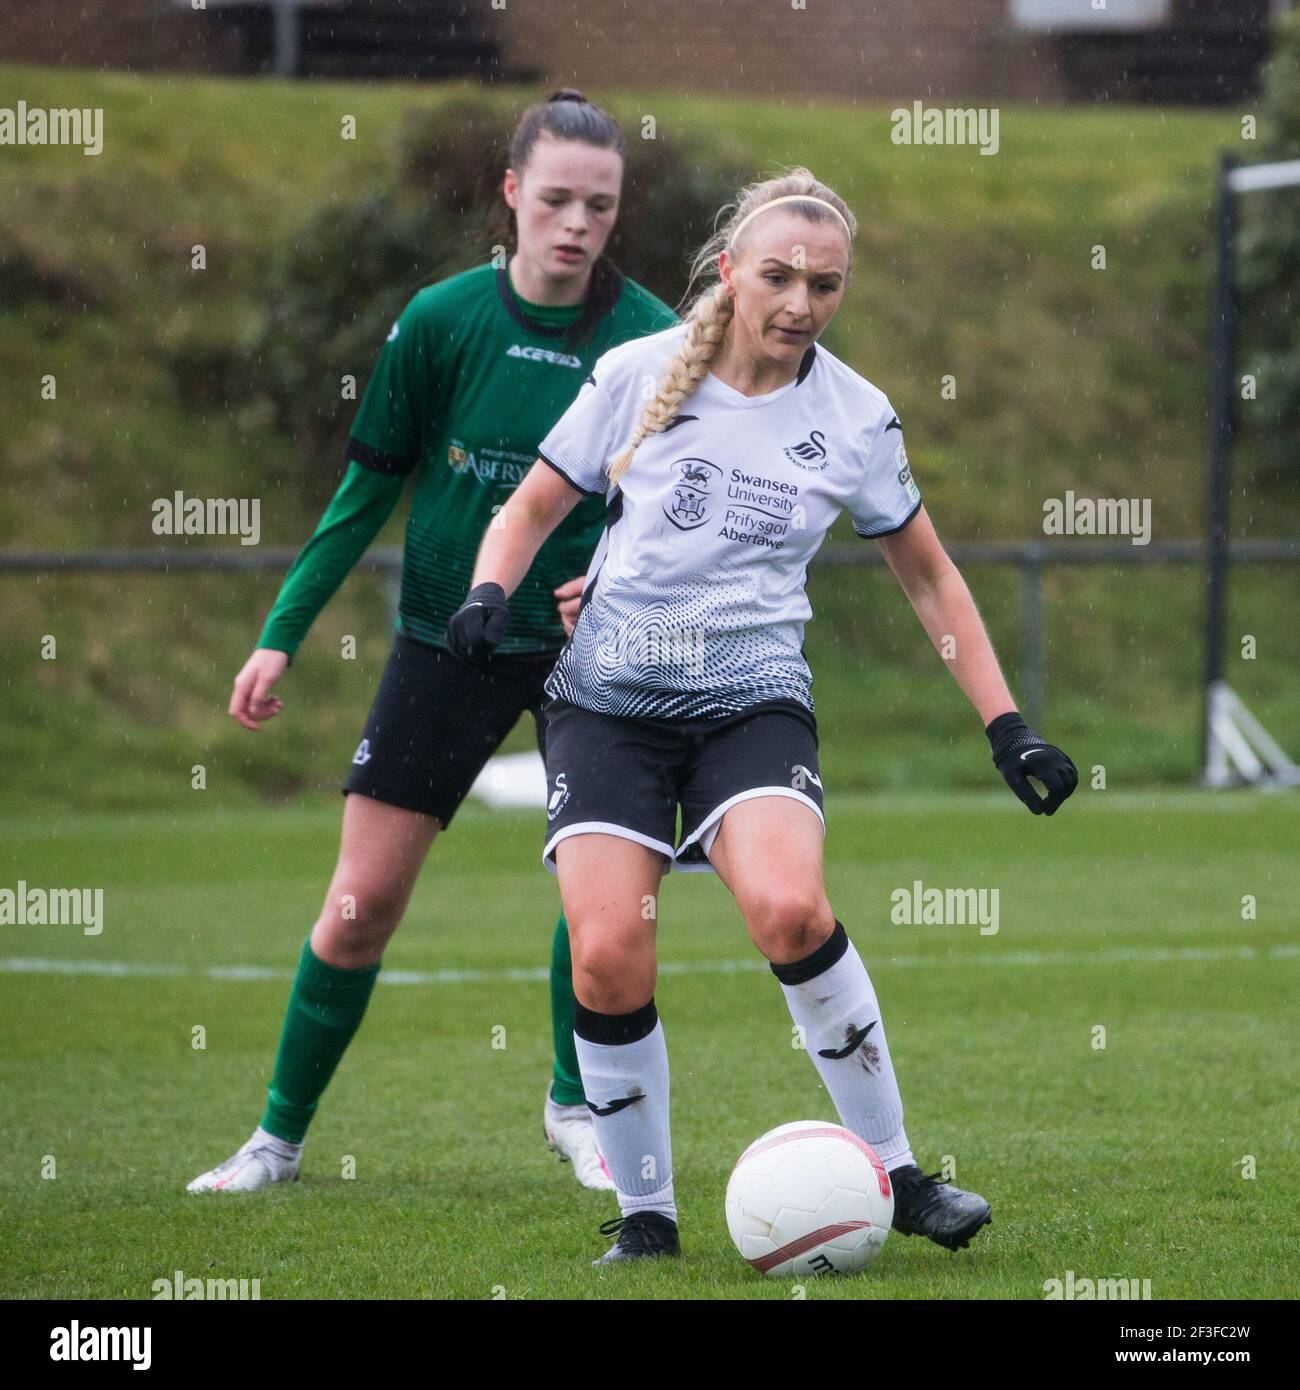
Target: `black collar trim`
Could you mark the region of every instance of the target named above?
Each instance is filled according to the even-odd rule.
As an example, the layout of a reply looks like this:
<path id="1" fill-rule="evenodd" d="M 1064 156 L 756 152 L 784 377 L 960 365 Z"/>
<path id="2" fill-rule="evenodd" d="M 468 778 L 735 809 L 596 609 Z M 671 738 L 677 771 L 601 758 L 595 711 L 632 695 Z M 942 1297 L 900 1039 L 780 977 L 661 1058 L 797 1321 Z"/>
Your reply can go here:
<path id="1" fill-rule="evenodd" d="M 544 337 L 559 338 L 569 332 L 573 325 L 555 325 L 542 323 L 528 314 L 521 308 L 509 282 L 508 269 L 503 266 L 496 270 L 496 283 L 499 297 L 503 306 L 511 317 L 528 332 Z M 621 296 L 624 285 L 624 276 L 612 266 L 614 277 L 613 291 L 607 304 L 603 305 L 600 318 L 614 308 Z M 582 315 L 583 307 L 580 303 L 578 317 Z"/>
<path id="2" fill-rule="evenodd" d="M 810 372 L 814 363 L 816 352 L 816 344 L 812 343 L 802 357 L 796 380 L 796 387 L 803 382 Z"/>

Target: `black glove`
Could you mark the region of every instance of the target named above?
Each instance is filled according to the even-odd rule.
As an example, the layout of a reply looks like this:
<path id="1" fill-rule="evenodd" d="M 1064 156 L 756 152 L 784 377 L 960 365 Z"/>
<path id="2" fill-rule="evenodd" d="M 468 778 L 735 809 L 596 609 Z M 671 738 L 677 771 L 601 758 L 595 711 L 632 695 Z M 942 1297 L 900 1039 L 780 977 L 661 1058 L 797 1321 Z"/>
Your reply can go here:
<path id="1" fill-rule="evenodd" d="M 496 583 L 487 582 L 473 588 L 462 605 L 449 619 L 446 632 L 446 644 L 452 654 L 466 661 L 476 662 L 488 657 L 504 637 L 510 623 L 510 615 L 504 589 Z"/>
<path id="2" fill-rule="evenodd" d="M 1028 727 L 1019 712 L 1009 712 L 994 719 L 985 729 L 992 748 L 994 763 L 1018 798 L 1035 814 L 1053 815 L 1058 808 L 1074 791 L 1078 782 L 1077 770 L 1070 757 Z M 1027 779 L 1031 775 L 1042 782 L 1049 793 L 1042 799 Z"/>

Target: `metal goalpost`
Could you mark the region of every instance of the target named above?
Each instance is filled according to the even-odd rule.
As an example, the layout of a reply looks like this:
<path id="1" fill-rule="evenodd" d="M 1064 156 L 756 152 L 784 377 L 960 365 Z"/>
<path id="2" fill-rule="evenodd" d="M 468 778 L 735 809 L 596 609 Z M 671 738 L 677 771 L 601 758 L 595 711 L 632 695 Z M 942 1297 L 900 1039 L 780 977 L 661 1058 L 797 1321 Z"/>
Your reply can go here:
<path id="1" fill-rule="evenodd" d="M 1229 154 L 1222 158 L 1219 179 L 1215 286 L 1211 328 L 1210 438 L 1207 519 L 1206 657 L 1204 703 L 1204 785 L 1217 789 L 1245 782 L 1268 787 L 1300 786 L 1300 769 L 1225 681 L 1224 640 L 1230 558 L 1229 543 L 1230 455 L 1234 424 L 1234 368 L 1237 311 L 1235 243 L 1237 198 L 1248 193 L 1300 186 L 1300 160 L 1245 165 Z"/>

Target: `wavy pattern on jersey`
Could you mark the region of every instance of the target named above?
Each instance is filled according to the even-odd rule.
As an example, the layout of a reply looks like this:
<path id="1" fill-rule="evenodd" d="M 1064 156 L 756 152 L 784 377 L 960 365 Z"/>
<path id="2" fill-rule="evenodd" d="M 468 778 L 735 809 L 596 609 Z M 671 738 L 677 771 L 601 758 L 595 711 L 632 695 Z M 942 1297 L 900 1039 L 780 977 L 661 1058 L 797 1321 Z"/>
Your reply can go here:
<path id="1" fill-rule="evenodd" d="M 802 623 L 754 625 L 755 601 L 753 580 L 743 572 L 714 573 L 689 584 L 659 584 L 639 578 L 634 592 L 607 587 L 593 597 L 548 682 L 548 692 L 589 710 L 622 718 L 703 718 L 736 713 L 754 704 L 773 699 L 791 699 L 813 711 L 810 673 L 802 655 Z"/>

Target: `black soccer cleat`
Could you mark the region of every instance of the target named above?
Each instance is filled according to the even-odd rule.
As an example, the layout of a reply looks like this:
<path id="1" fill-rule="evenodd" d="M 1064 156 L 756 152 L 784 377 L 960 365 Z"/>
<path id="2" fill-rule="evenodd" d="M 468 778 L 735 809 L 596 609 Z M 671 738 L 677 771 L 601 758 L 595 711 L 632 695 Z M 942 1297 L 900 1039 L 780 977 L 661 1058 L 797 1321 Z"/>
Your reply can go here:
<path id="1" fill-rule="evenodd" d="M 916 1165 L 905 1165 L 888 1172 L 895 1198 L 892 1228 L 907 1236 L 919 1234 L 952 1251 L 965 1248 L 984 1225 L 992 1224 L 989 1203 L 976 1194 L 961 1190 L 941 1181 L 942 1173 L 924 1175 Z"/>
<path id="2" fill-rule="evenodd" d="M 606 1254 L 593 1262 L 596 1266 L 638 1259 L 680 1255 L 680 1248 L 677 1223 L 670 1218 L 654 1211 L 640 1211 L 602 1223 L 599 1229 L 601 1234 L 606 1236 L 617 1235 L 617 1242 Z"/>

